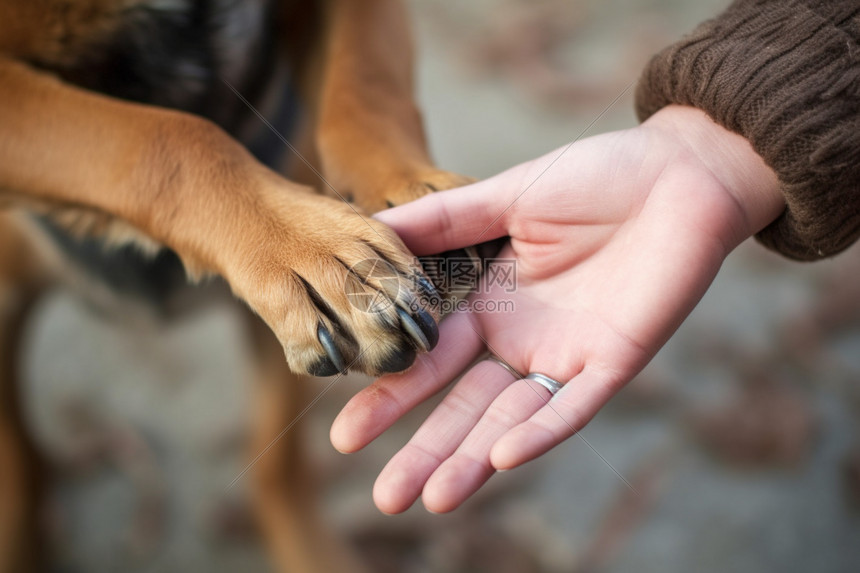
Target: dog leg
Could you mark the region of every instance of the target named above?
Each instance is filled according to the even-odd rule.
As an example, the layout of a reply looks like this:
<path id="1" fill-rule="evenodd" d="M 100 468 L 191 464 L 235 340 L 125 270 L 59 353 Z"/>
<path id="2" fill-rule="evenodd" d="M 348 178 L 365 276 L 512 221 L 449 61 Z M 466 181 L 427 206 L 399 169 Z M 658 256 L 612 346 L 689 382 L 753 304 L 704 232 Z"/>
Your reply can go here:
<path id="1" fill-rule="evenodd" d="M 270 333 L 255 319 L 253 338 L 257 350 L 259 371 L 254 389 L 253 414 L 249 461 L 256 460 L 251 471 L 254 478 L 253 495 L 256 515 L 269 550 L 279 572 L 334 573 L 362 572 L 361 566 L 342 540 L 324 524 L 318 507 L 317 486 L 304 454 L 306 443 L 303 434 L 307 426 L 297 421 L 307 401 L 304 391 L 308 383 L 285 369 L 281 347 Z"/>
<path id="2" fill-rule="evenodd" d="M 372 374 L 405 370 L 418 353 L 434 346 L 438 336 L 433 313 L 414 303 L 431 287 L 412 261 L 412 257 L 394 232 L 341 201 L 316 195 L 312 190 L 290 182 L 260 164 L 244 148 L 210 122 L 191 115 L 113 99 L 75 88 L 18 62 L 0 57 L 0 199 L 55 212 L 87 213 L 91 231 L 104 234 L 119 222 L 176 251 L 192 275 L 220 274 L 278 336 L 293 371 L 328 376 L 350 368 Z M 379 260 L 387 263 L 385 277 L 372 276 Z M 385 300 L 369 312 L 358 300 Z"/>
<path id="3" fill-rule="evenodd" d="M 12 573 L 37 570 L 37 557 L 39 553 L 37 546 L 37 498 L 40 493 L 38 459 L 25 428 L 19 397 L 18 360 L 20 333 L 29 309 L 41 288 L 42 275 L 38 266 L 39 257 L 14 219 L 0 211 L 0 573 Z"/>
<path id="4" fill-rule="evenodd" d="M 420 113 L 414 101 L 413 84 L 413 52 L 406 9 L 400 0 L 332 0 L 330 9 L 318 125 L 318 143 L 320 157 L 326 179 L 342 196 L 352 196 L 357 204 L 371 212 L 410 201 L 430 192 L 467 184 L 471 179 L 435 168 L 430 158 Z"/>

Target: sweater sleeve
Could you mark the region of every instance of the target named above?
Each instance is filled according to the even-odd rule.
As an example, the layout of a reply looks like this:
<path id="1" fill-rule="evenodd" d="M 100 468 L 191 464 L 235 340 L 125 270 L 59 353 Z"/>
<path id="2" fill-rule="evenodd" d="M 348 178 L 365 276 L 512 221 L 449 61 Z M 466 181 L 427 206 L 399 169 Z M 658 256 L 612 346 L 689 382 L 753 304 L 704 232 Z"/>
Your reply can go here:
<path id="1" fill-rule="evenodd" d="M 758 241 L 792 259 L 813 260 L 834 255 L 848 247 L 860 236 L 860 0 L 736 0 L 720 17 L 703 23 L 692 33 L 653 57 L 645 69 L 637 87 L 636 110 L 641 121 L 670 103 L 699 107 L 721 125 L 747 138 L 760 156 L 777 173 L 787 206 L 781 216 L 757 235 Z"/>

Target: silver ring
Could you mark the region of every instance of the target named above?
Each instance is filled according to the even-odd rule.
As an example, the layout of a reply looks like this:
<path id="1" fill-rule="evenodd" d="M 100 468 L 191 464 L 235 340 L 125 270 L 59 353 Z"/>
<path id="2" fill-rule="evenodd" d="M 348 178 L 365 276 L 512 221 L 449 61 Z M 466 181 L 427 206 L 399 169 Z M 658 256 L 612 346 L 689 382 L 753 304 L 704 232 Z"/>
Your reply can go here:
<path id="1" fill-rule="evenodd" d="M 500 358 L 495 355 L 489 354 L 484 360 L 490 361 L 495 363 L 502 367 L 506 370 L 518 380 L 525 377 L 509 364 Z"/>
<path id="2" fill-rule="evenodd" d="M 555 395 L 563 386 L 563 384 L 545 375 L 538 373 L 530 373 L 524 378 L 526 379 L 535 381 L 549 391 L 551 395 Z"/>

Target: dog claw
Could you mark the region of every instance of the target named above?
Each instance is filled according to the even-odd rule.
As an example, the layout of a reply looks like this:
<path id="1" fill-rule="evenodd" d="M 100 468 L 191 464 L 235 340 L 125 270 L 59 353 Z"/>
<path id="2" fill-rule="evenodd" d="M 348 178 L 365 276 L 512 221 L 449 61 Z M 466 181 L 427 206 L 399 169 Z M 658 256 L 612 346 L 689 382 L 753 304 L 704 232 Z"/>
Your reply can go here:
<path id="1" fill-rule="evenodd" d="M 433 350 L 439 342 L 439 331 L 437 323 L 429 313 L 423 309 L 419 309 L 416 315 L 420 327 L 428 341 L 427 351 Z"/>
<path id="2" fill-rule="evenodd" d="M 382 373 L 390 373 L 401 372 L 409 368 L 414 362 L 417 355 L 415 350 L 410 345 L 397 350 L 383 361 L 379 368 Z"/>
<path id="3" fill-rule="evenodd" d="M 347 370 L 346 365 L 340 352 L 337 347 L 331 334 L 321 323 L 318 327 L 317 337 L 327 355 L 327 360 L 324 359 L 320 362 L 328 362 L 329 364 L 317 364 L 321 366 L 326 366 L 324 370 L 327 374 L 313 374 L 324 376 L 330 376 L 337 373 L 346 374 Z"/>
<path id="4" fill-rule="evenodd" d="M 337 368 L 327 356 L 319 357 L 319 360 L 308 368 L 308 374 L 319 377 L 328 377 L 339 373 Z"/>
<path id="5" fill-rule="evenodd" d="M 439 335 L 438 328 L 434 320 L 427 312 L 422 309 L 418 309 L 414 318 L 404 310 L 398 307 L 397 311 L 402 327 L 406 333 L 415 344 L 418 350 L 426 352 L 432 350 L 438 342 Z"/>

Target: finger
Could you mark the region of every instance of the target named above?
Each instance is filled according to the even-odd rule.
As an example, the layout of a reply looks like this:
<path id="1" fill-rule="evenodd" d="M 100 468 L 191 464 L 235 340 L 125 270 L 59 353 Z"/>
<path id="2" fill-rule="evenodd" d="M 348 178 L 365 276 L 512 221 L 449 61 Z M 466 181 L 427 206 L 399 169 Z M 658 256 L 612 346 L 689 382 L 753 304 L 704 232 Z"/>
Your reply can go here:
<path id="1" fill-rule="evenodd" d="M 542 407 L 550 397 L 549 392 L 541 386 L 532 387 L 527 380 L 518 380 L 503 391 L 490 406 L 451 457 L 444 461 L 428 480 L 422 493 L 423 503 L 428 510 L 439 513 L 452 511 L 482 486 L 496 470 L 490 463 L 490 451 L 497 439 L 510 429 L 528 418 Z"/>
<path id="2" fill-rule="evenodd" d="M 374 218 L 392 227 L 410 249 L 417 255 L 433 254 L 469 246 L 507 235 L 508 207 L 521 178 L 518 174 L 521 168 L 515 168 L 492 178 L 465 187 L 433 193 L 413 202 L 375 214 Z"/>
<path id="3" fill-rule="evenodd" d="M 442 462 L 454 452 L 478 421 L 483 413 L 500 393 L 515 380 L 514 376 L 493 362 L 482 361 L 469 370 L 435 409 L 410 440 L 390 461 L 382 471 L 375 483 L 373 497 L 378 508 L 385 513 L 399 513 L 409 508 L 419 496 L 428 478 Z"/>
<path id="4" fill-rule="evenodd" d="M 510 469 L 537 457 L 581 430 L 621 387 L 620 383 L 607 374 L 587 368 L 566 384 L 554 397 L 527 420 L 510 429 L 495 442 L 490 453 L 490 460 L 492 467 L 498 470 Z"/>
<path id="5" fill-rule="evenodd" d="M 331 443 L 339 452 L 352 453 L 364 447 L 408 411 L 446 386 L 485 350 L 470 313 L 459 313 L 450 316 L 441 323 L 439 343 L 432 352 L 419 355 L 414 365 L 407 372 L 383 376 L 359 392 L 348 402 L 333 422 L 330 432 Z"/>

